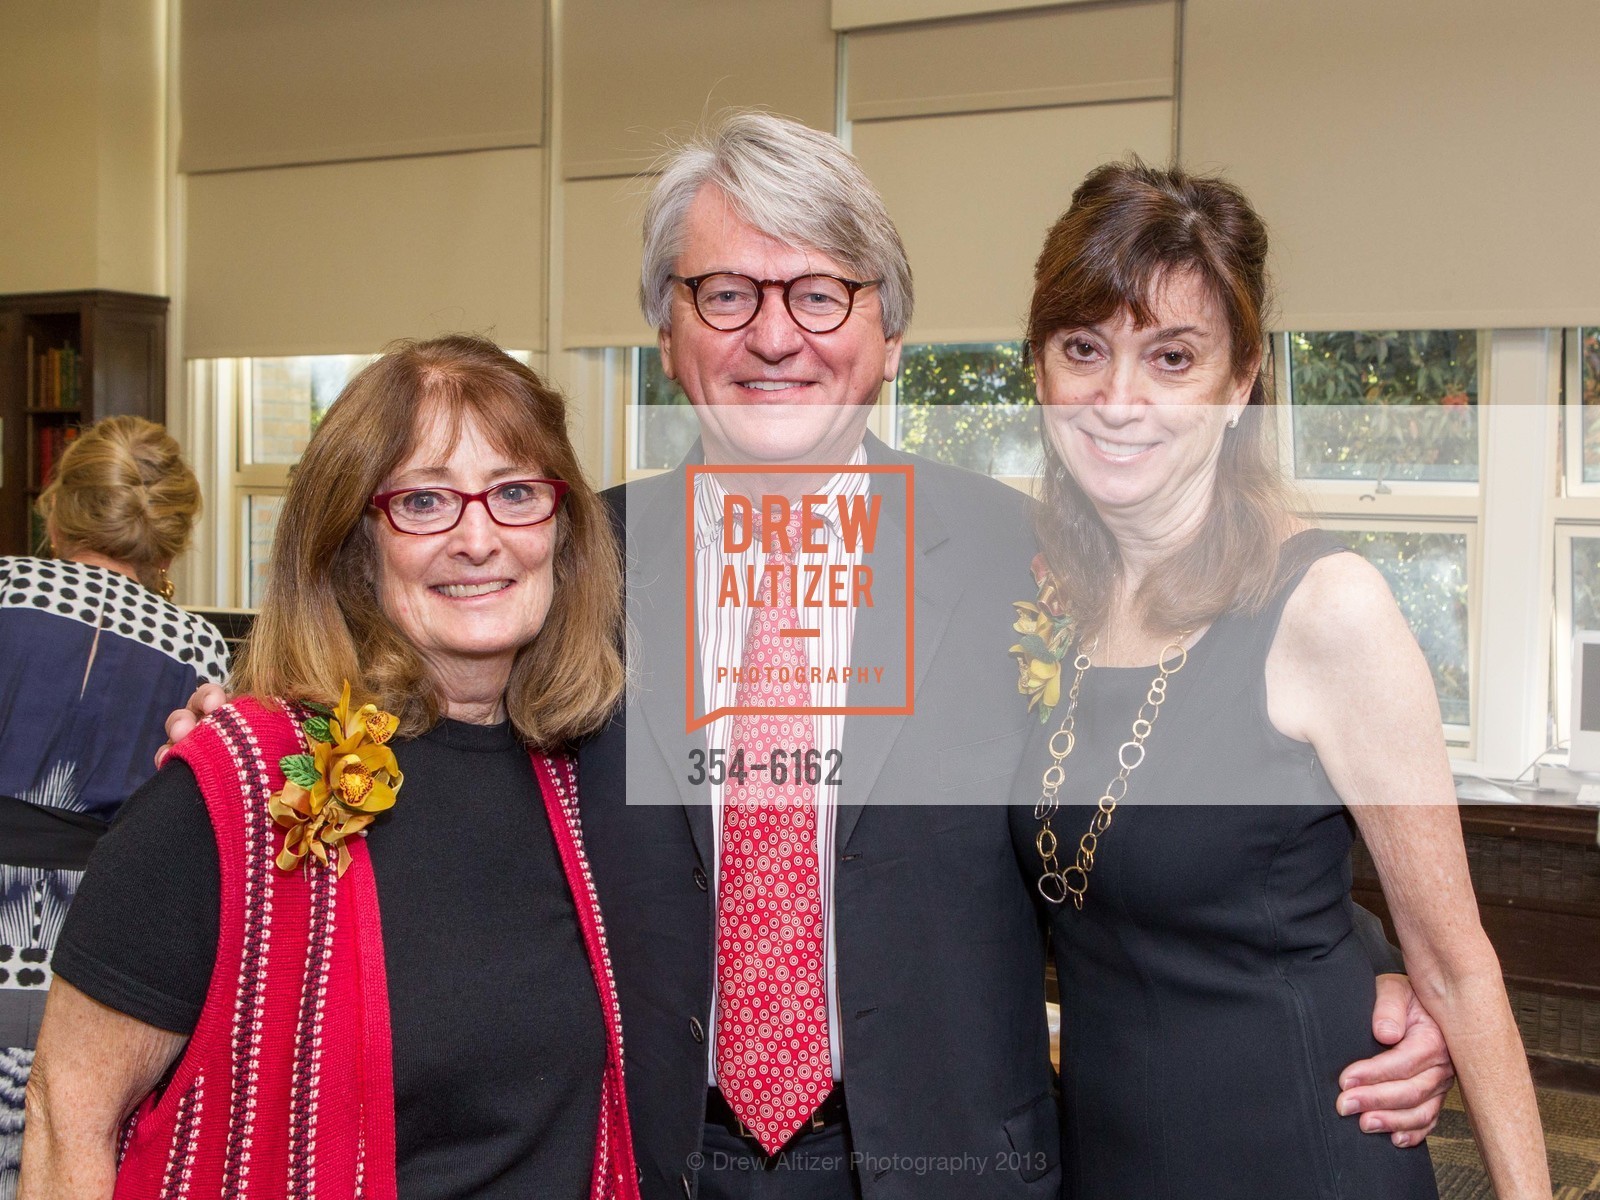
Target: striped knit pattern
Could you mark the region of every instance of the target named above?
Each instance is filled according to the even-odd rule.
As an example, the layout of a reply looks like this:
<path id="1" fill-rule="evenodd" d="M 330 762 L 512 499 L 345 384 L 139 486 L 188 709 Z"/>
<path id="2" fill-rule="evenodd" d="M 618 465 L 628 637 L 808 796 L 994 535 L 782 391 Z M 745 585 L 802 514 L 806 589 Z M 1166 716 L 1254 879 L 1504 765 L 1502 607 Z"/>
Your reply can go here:
<path id="1" fill-rule="evenodd" d="M 316 1194 L 313 1170 L 315 1161 L 319 1087 L 322 1056 L 323 1026 L 331 962 L 337 875 L 331 870 L 316 868 L 310 871 L 312 898 L 305 977 L 302 984 L 296 1039 L 289 1117 L 289 1196 L 295 1200 L 311 1200 Z"/>
<path id="2" fill-rule="evenodd" d="M 200 1075 L 184 1093 L 178 1107 L 175 1132 L 170 1149 L 161 1192 L 163 1200 L 181 1200 L 189 1195 L 196 1148 L 196 1137 L 202 1105 L 204 1077 Z"/>
<path id="3" fill-rule="evenodd" d="M 129 1115 L 123 1125 L 119 1134 L 116 1160 L 119 1171 L 126 1155 L 141 1113 L 142 1108 Z"/>
<path id="4" fill-rule="evenodd" d="M 599 994 L 607 1035 L 607 1063 L 602 1088 L 590 1200 L 638 1200 L 638 1170 L 634 1159 L 625 1092 L 621 1017 L 596 889 L 583 844 L 579 815 L 576 765 L 572 757 L 533 755 L 533 762 L 573 899 Z"/>
<path id="5" fill-rule="evenodd" d="M 381 939 L 361 935 L 364 921 L 377 929 L 377 894 L 365 843 L 356 838 L 344 877 L 322 866 L 284 872 L 274 863 L 282 835 L 267 814 L 266 800 L 283 782 L 278 760 L 304 748 L 299 726 L 284 712 L 244 699 L 215 713 L 175 751 L 194 769 L 216 833 L 221 873 L 221 914 L 216 966 L 198 1024 L 167 1090 L 140 1107 L 118 1175 L 115 1200 L 162 1200 L 181 1195 L 232 1200 L 283 1200 L 315 1196 L 395 1200 L 392 1075 Z M 387 1153 L 368 1164 L 357 1159 L 376 1122 L 387 1125 Z M 205 1106 L 184 1104 L 202 1077 L 209 1082 Z"/>
<path id="6" fill-rule="evenodd" d="M 232 1080 L 254 1080 L 260 1058 L 267 955 L 270 948 L 270 917 L 274 874 L 270 844 L 271 822 L 264 804 L 246 804 L 244 808 L 244 950 L 232 1020 Z M 225 1196 L 243 1196 L 249 1187 L 252 1139 L 258 1098 L 256 1088 L 234 1084 L 233 1090 L 222 1188 Z M 218 711 L 215 727 L 237 775 L 242 796 L 265 796 L 272 791 L 257 739 L 232 707 Z"/>
<path id="7" fill-rule="evenodd" d="M 217 963 L 199 1023 L 164 1095 L 148 1099 L 130 1123 L 114 1200 L 165 1200 L 189 1195 L 227 1200 L 396 1200 L 392 1066 L 386 984 L 376 887 L 364 839 L 350 839 L 351 865 L 342 877 L 319 865 L 283 872 L 274 865 L 281 836 L 267 814 L 266 799 L 283 784 L 278 759 L 303 747 L 299 727 L 288 715 L 245 698 L 215 714 L 176 750 L 194 769 L 217 835 L 223 887 Z M 600 997 L 608 1042 L 590 1200 L 639 1200 L 624 1088 L 620 1014 L 593 882 L 578 826 L 576 767 L 571 759 L 531 756 Z M 202 1080 L 211 1080 L 212 1099 L 200 1106 Z"/>

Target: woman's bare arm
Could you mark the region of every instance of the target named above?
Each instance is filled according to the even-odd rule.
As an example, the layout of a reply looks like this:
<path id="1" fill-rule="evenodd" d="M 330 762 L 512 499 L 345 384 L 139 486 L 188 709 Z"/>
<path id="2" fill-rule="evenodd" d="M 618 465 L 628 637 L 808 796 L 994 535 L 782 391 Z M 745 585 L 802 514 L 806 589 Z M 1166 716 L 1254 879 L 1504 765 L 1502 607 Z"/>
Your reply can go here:
<path id="1" fill-rule="evenodd" d="M 1357 556 L 1340 554 L 1316 562 L 1289 602 L 1267 666 L 1269 713 L 1279 731 L 1312 743 L 1334 788 L 1349 807 L 1373 856 L 1418 996 L 1441 1027 L 1454 1060 L 1479 1146 L 1500 1200 L 1549 1199 L 1551 1188 L 1533 1087 L 1495 953 L 1481 926 L 1468 870 L 1435 691 L 1427 664 L 1380 574 Z"/>
<path id="2" fill-rule="evenodd" d="M 156 1028 L 100 1003 L 58 977 L 50 989 L 27 1090 L 19 1200 L 107 1200 L 114 1190 L 118 1135 L 125 1119 L 158 1082 L 186 1045 L 187 1036 Z"/>

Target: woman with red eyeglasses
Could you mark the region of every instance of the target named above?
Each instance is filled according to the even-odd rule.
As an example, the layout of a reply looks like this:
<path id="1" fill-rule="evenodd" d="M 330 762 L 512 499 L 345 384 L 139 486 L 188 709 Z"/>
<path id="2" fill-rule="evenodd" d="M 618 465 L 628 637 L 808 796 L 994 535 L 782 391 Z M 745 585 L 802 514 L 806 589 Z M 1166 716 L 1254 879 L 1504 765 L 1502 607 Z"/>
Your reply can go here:
<path id="1" fill-rule="evenodd" d="M 292 478 L 276 534 L 264 604 L 228 689 L 240 698 L 214 714 L 127 806 L 94 855 L 60 942 L 29 1095 L 21 1196 L 241 1195 L 374 1197 L 631 1197 L 637 1194 L 623 1089 L 620 1033 L 602 926 L 578 830 L 576 777 L 565 747 L 603 722 L 621 690 L 619 552 L 603 505 L 584 479 L 566 432 L 564 401 L 530 370 L 479 338 L 399 344 L 357 376 L 327 413 Z"/>

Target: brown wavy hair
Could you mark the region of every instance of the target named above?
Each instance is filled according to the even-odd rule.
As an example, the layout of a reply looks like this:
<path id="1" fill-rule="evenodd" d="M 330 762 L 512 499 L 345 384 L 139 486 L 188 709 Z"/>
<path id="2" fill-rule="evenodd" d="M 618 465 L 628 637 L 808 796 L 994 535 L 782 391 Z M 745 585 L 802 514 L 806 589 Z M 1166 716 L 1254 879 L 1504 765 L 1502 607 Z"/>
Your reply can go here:
<path id="1" fill-rule="evenodd" d="M 534 372 L 485 339 L 457 334 L 429 341 L 396 343 L 351 381 L 325 415 L 291 479 L 278 522 L 260 613 L 236 664 L 230 689 L 264 698 L 335 700 L 348 678 L 356 702 L 371 700 L 400 717 L 402 733 L 417 734 L 436 724 L 442 710 L 420 655 L 379 607 L 369 498 L 415 449 L 427 419 L 441 408 L 449 429 L 473 419 L 498 451 L 570 484 L 557 521 L 551 606 L 539 635 L 515 656 L 504 702 L 518 735 L 530 745 L 551 750 L 600 727 L 620 696 L 624 673 L 618 650 L 622 589 L 619 547 L 603 503 L 586 479 L 567 434 L 565 400 Z"/>
<path id="2" fill-rule="evenodd" d="M 158 592 L 165 580 L 164 566 L 184 551 L 201 508 L 201 490 L 177 443 L 165 428 L 142 418 L 124 415 L 104 419 L 86 428 L 67 448 L 36 506 L 60 555 L 87 550 L 129 566 L 144 586 Z"/>
<path id="3" fill-rule="evenodd" d="M 1271 394 L 1262 373 L 1268 297 L 1266 228 L 1241 191 L 1223 178 L 1149 166 L 1137 159 L 1097 167 L 1078 187 L 1066 212 L 1053 225 L 1037 260 L 1026 336 L 1035 363 L 1051 335 L 1062 329 L 1097 324 L 1126 311 L 1139 329 L 1153 324 L 1152 303 L 1167 279 L 1190 272 L 1207 288 L 1227 319 L 1233 377 L 1254 376 L 1249 399 L 1236 427 L 1225 431 L 1209 513 L 1193 538 L 1145 577 L 1133 600 L 1133 611 L 1152 632 L 1170 633 L 1208 623 L 1229 610 L 1257 611 L 1275 592 L 1279 570 L 1279 546 L 1290 527 L 1291 497 L 1269 439 Z M 1068 610 L 1083 629 L 1103 629 L 1121 574 L 1121 558 L 1114 538 L 1046 438 L 1044 483 L 1036 528 Z"/>

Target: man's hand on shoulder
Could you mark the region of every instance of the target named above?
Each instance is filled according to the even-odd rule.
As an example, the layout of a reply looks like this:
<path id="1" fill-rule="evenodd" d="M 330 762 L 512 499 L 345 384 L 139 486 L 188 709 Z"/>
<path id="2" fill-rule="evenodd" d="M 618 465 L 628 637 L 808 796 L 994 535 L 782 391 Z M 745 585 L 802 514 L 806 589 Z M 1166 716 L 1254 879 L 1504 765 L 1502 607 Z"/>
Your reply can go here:
<path id="1" fill-rule="evenodd" d="M 157 768 L 161 767 L 174 747 L 192 732 L 205 717 L 228 702 L 230 698 L 221 686 L 213 683 L 202 683 L 190 697 L 185 708 L 171 712 L 165 722 L 165 731 L 169 740 L 156 752 L 155 761 Z"/>

